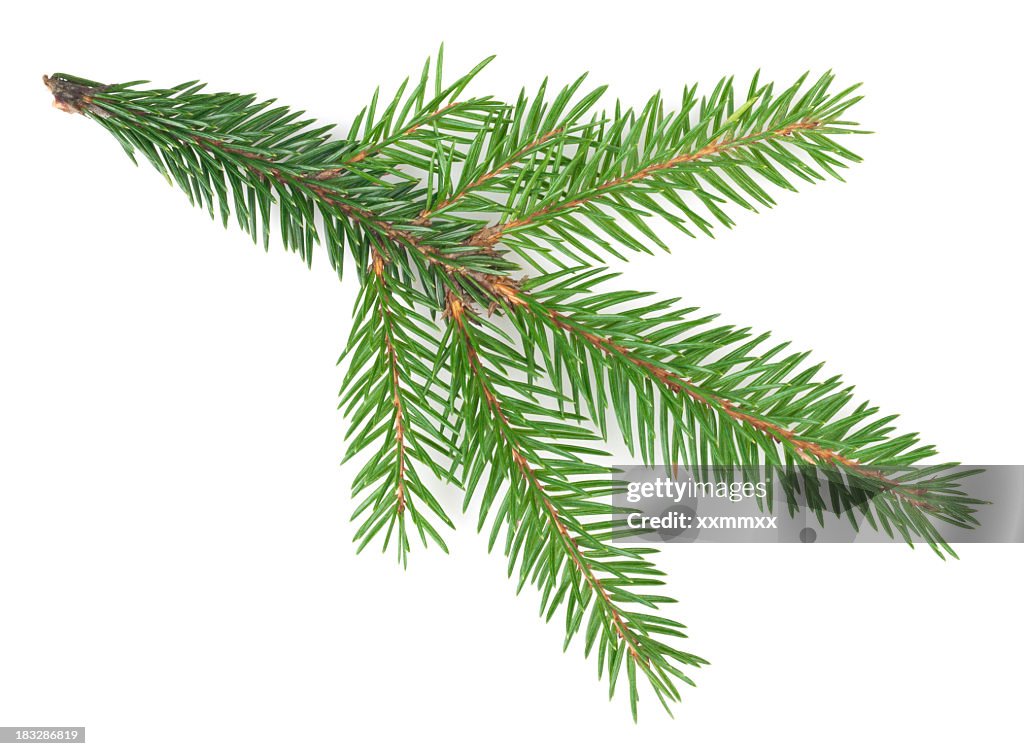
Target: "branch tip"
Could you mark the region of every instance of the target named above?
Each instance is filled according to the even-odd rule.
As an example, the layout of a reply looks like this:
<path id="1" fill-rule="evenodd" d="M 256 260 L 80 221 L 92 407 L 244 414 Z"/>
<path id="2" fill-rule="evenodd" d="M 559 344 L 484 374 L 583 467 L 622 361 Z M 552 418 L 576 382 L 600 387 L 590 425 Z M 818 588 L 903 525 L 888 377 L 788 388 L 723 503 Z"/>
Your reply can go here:
<path id="1" fill-rule="evenodd" d="M 92 103 L 92 98 L 95 93 L 103 89 L 102 85 L 98 85 L 58 74 L 50 76 L 44 74 L 42 78 L 45 85 L 50 91 L 54 98 L 53 106 L 58 109 L 71 114 L 81 114 L 87 110 L 100 113 L 104 112 Z"/>

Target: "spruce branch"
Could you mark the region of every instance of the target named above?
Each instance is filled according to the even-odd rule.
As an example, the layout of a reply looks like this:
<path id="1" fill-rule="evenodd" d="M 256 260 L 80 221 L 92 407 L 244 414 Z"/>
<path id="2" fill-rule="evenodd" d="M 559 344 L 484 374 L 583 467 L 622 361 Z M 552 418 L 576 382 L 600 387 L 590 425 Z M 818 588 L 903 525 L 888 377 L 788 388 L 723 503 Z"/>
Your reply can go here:
<path id="1" fill-rule="evenodd" d="M 879 410 L 865 403 L 846 415 L 838 415 L 853 397 L 838 377 L 816 380 L 821 364 L 799 371 L 807 354 L 780 356 L 788 345 L 758 350 L 770 335 L 751 336 L 748 329 L 709 327 L 711 317 L 688 318 L 694 309 L 672 310 L 667 303 L 651 302 L 649 293 L 623 291 L 603 295 L 593 292 L 593 281 L 612 277 L 595 268 L 533 279 L 519 294 L 521 305 L 511 314 L 518 324 L 523 349 L 542 349 L 548 364 L 575 362 L 575 370 L 551 369 L 565 374 L 594 417 L 604 418 L 609 396 L 626 444 L 638 443 L 641 456 L 648 463 L 655 461 L 654 440 L 661 436 L 666 464 L 696 466 L 734 464 L 746 469 L 765 467 L 770 474 L 805 463 L 842 473 L 829 481 L 843 486 L 830 494 L 848 504 L 855 490 L 864 495 L 855 503 L 870 525 L 892 534 L 894 528 L 910 544 L 914 535 L 956 556 L 921 511 L 939 520 L 966 527 L 975 526 L 973 502 L 946 485 L 959 473 L 937 470 L 925 485 L 909 467 L 935 454 L 933 447 L 920 445 L 916 434 L 891 435 L 893 415 L 865 424 Z M 631 391 L 606 391 L 617 375 L 624 376 Z M 626 303 L 643 306 L 613 313 L 609 307 Z M 595 383 L 588 372 L 588 364 L 605 375 Z M 548 330 L 550 339 L 536 337 L 538 326 Z M 820 486 L 816 478 L 807 476 L 808 485 Z"/>
<path id="2" fill-rule="evenodd" d="M 350 424 L 346 461 L 378 441 L 378 450 L 371 455 L 353 481 L 353 495 L 370 490 L 365 500 L 354 511 L 352 518 L 366 517 L 354 536 L 362 551 L 385 526 L 384 546 L 386 550 L 397 527 L 398 557 L 405 563 L 409 547 L 406 518 L 410 517 L 425 547 L 430 539 L 447 552 L 443 538 L 416 504 L 417 500 L 444 525 L 454 529 L 454 523 L 417 472 L 417 462 L 430 470 L 436 478 L 450 478 L 435 459 L 456 456 L 452 441 L 455 431 L 447 418 L 436 409 L 443 399 L 434 391 L 415 388 L 430 378 L 434 356 L 426 349 L 437 326 L 417 312 L 413 302 L 394 290 L 385 276 L 386 261 L 379 247 L 373 246 L 371 275 L 367 275 L 355 312 L 361 327 L 352 330 L 346 354 L 349 358 L 342 404 Z"/>
<path id="3" fill-rule="evenodd" d="M 604 86 L 587 90 L 585 76 L 549 93 L 548 83 L 510 103 L 465 94 L 489 59 L 445 85 L 441 53 L 385 99 L 378 89 L 342 138 L 302 114 L 253 95 L 210 93 L 194 81 L 166 89 L 145 89 L 142 82 L 107 85 L 62 74 L 44 78 L 58 108 L 97 121 L 135 159 L 139 153 L 194 202 L 227 225 L 232 214 L 241 229 L 267 249 L 273 232 L 308 265 L 320 244 L 340 278 L 348 256 L 360 283 L 339 405 L 348 420 L 346 459 L 362 459 L 353 483 L 358 550 L 379 539 L 405 564 L 413 533 L 447 551 L 441 531 L 455 526 L 452 513 L 433 492 L 438 481 L 463 489 L 463 511 L 473 507 L 492 549 L 501 539 L 511 575 L 538 588 L 546 621 L 562 611 L 566 647 L 580 632 L 612 694 L 624 666 L 634 718 L 639 694 L 637 679 L 645 679 L 665 707 L 681 698 L 677 682 L 692 683 L 684 670 L 707 662 L 676 647 L 684 626 L 656 612 L 672 599 L 652 591 L 663 582 L 647 547 L 623 546 L 610 495 L 617 490 L 601 452 L 611 423 L 646 465 L 730 466 L 749 479 L 778 481 L 792 513 L 801 495 L 819 518 L 829 509 L 912 543 L 923 539 L 940 555 L 950 553 L 934 523 L 972 527 L 977 503 L 963 493 L 951 464 L 910 468 L 936 454 L 866 402 L 853 406 L 852 389 L 785 344 L 643 292 L 607 289 L 616 276 L 602 268 L 604 256 L 669 248 L 657 220 L 688 236 L 734 225 L 730 210 L 772 206 L 770 191 L 833 178 L 859 158 L 838 140 L 861 132 L 845 113 L 860 99 L 853 86 L 836 92 L 831 72 L 778 89 L 755 76 L 743 91 L 728 77 L 706 94 L 687 86 L 674 110 L 659 93 L 640 108 L 601 108 Z M 762 504 L 772 510 L 772 486 Z"/>
<path id="4" fill-rule="evenodd" d="M 520 590 L 528 578 L 543 592 L 542 611 L 549 621 L 561 602 L 565 601 L 565 646 L 585 625 L 587 654 L 598 643 L 600 673 L 607 658 L 610 696 L 614 694 L 617 677 L 625 657 L 632 711 L 636 715 L 636 670 L 638 666 L 665 707 L 680 697 L 672 677 L 693 684 L 678 665 L 700 666 L 706 661 L 663 644 L 656 636 L 684 637 L 679 623 L 655 620 L 624 607 L 634 604 L 653 609 L 670 598 L 637 592 L 642 588 L 662 585 L 661 574 L 645 557 L 650 550 L 619 548 L 607 542 L 617 524 L 611 519 L 612 507 L 599 499 L 608 488 L 606 468 L 581 458 L 579 444 L 597 445 L 601 439 L 575 424 L 564 423 L 564 412 L 545 408 L 539 403 L 548 393 L 508 377 L 512 371 L 527 372 L 526 358 L 502 347 L 500 331 L 488 336 L 478 316 L 466 308 L 458 297 L 450 293 L 449 306 L 453 368 L 463 402 L 461 412 L 468 420 L 461 465 L 475 471 L 490 465 L 491 471 L 482 500 L 481 524 L 493 503 L 501 502 L 491 533 L 492 547 L 502 525 L 507 529 L 506 553 L 510 572 L 520 563 Z"/>

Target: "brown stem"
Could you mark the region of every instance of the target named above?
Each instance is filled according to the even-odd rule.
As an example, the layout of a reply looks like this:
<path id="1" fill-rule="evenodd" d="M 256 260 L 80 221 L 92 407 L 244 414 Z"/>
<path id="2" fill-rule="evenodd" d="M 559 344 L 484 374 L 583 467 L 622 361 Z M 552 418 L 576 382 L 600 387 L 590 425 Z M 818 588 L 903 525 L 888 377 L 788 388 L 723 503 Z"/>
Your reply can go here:
<path id="1" fill-rule="evenodd" d="M 525 216 L 483 228 L 467 240 L 467 245 L 491 248 L 509 231 L 532 223 L 544 217 L 590 203 L 608 191 L 620 186 L 640 181 L 660 172 L 666 171 L 683 164 L 726 153 L 762 139 L 790 136 L 796 132 L 820 127 L 820 122 L 811 120 L 801 120 L 778 129 L 763 131 L 745 137 L 717 140 L 694 152 L 681 154 L 662 162 L 648 165 L 628 175 L 611 179 L 599 185 L 588 196 L 546 205 Z"/>
<path id="2" fill-rule="evenodd" d="M 636 356 L 633 351 L 609 338 L 598 335 L 560 313 L 541 304 L 530 297 L 529 302 L 557 327 L 584 340 L 606 354 L 618 355 L 645 371 L 651 378 L 675 393 L 682 393 L 700 404 L 723 411 L 726 415 L 759 431 L 781 444 L 789 444 L 801 458 L 810 463 L 821 462 L 840 465 L 852 470 L 858 474 L 881 482 L 887 490 L 892 490 L 914 506 L 934 512 L 934 506 L 917 498 L 927 493 L 918 488 L 909 488 L 877 471 L 869 468 L 857 461 L 812 441 L 801 439 L 791 430 L 743 411 L 731 400 L 702 391 L 691 381 L 664 368 Z"/>
<path id="3" fill-rule="evenodd" d="M 403 403 L 401 398 L 397 351 L 392 340 L 388 324 L 391 318 L 391 314 L 382 296 L 379 307 L 379 314 L 384 325 L 384 334 L 385 350 L 389 360 L 393 395 L 395 440 L 398 469 L 396 488 L 397 514 L 403 516 L 406 506 L 405 478 L 406 468 L 405 429 Z M 372 259 L 372 269 L 382 290 L 386 287 L 384 273 L 385 259 L 375 244 Z"/>
<path id="4" fill-rule="evenodd" d="M 194 135 L 193 139 L 198 145 L 207 149 L 213 147 L 247 159 L 246 168 L 261 180 L 271 177 L 279 183 L 294 185 L 314 195 L 324 203 L 337 209 L 351 219 L 371 228 L 389 241 L 399 243 L 422 256 L 430 265 L 441 268 L 447 273 L 463 279 L 471 279 L 496 301 L 503 301 L 512 306 L 521 305 L 522 301 L 518 298 L 519 282 L 511 277 L 482 273 L 454 263 L 456 259 L 442 252 L 436 247 L 425 242 L 418 236 L 378 217 L 370 211 L 353 205 L 345 201 L 334 191 L 308 176 L 288 173 L 256 154 L 204 136 Z M 262 168 L 254 165 L 253 161 L 264 163 Z"/>
<path id="5" fill-rule="evenodd" d="M 615 632 L 628 646 L 631 655 L 646 665 L 646 658 L 641 658 L 640 643 L 621 615 L 606 588 L 587 563 L 578 542 L 571 534 L 557 509 L 551 501 L 543 484 L 526 458 L 521 447 L 510 434 L 511 425 L 495 392 L 491 389 L 465 321 L 464 305 L 458 297 L 449 293 L 449 313 L 463 337 L 472 373 L 479 384 L 490 412 L 498 422 L 498 431 L 511 453 L 514 463 L 529 486 L 535 490 L 573 561 L 596 595 L 600 596 L 608 609 Z"/>

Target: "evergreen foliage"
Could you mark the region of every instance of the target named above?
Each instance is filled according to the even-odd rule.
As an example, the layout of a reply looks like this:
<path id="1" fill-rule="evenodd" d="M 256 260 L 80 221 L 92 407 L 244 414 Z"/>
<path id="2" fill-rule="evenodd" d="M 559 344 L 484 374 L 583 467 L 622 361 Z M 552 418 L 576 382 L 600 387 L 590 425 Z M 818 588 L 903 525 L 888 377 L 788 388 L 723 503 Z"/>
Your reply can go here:
<path id="1" fill-rule="evenodd" d="M 415 540 L 446 548 L 442 531 L 455 526 L 447 505 L 430 492 L 437 479 L 463 489 L 463 509 L 475 507 L 479 527 L 504 550 L 518 586 L 536 585 L 546 621 L 562 614 L 566 646 L 579 633 L 613 694 L 624 666 L 634 718 L 642 676 L 667 709 L 702 658 L 676 648 L 685 627 L 659 614 L 661 574 L 650 561 L 652 549 L 616 544 L 609 471 L 598 453 L 613 428 L 646 464 L 729 465 L 782 480 L 790 505 L 798 488 L 822 511 L 856 511 L 875 528 L 953 554 L 935 529 L 935 521 L 971 526 L 975 503 L 960 493 L 951 464 L 907 469 L 935 454 L 913 434 L 897 434 L 889 417 L 867 403 L 854 404 L 850 388 L 769 335 L 723 324 L 691 308 L 641 292 L 615 290 L 605 260 L 669 248 L 654 218 L 691 237 L 734 225 L 733 212 L 772 206 L 771 192 L 836 177 L 859 158 L 836 139 L 860 133 L 845 114 L 859 99 L 855 86 L 837 91 L 831 72 L 779 88 L 756 77 L 743 89 L 726 77 L 707 92 L 688 85 L 674 104 L 657 94 L 639 109 L 600 106 L 605 88 L 586 89 L 585 76 L 553 92 L 546 83 L 512 103 L 464 94 L 488 61 L 445 85 L 440 54 L 389 98 L 375 94 L 342 138 L 298 112 L 251 95 L 209 93 L 195 81 L 167 89 L 143 89 L 144 81 L 109 86 L 59 73 L 46 79 L 59 108 L 89 117 L 113 135 L 135 161 L 140 155 L 225 226 L 231 219 L 266 248 L 273 234 L 310 265 L 315 247 L 322 246 L 339 277 L 349 265 L 362 284 L 348 345 L 341 405 L 349 421 L 345 459 L 361 458 L 355 483 L 358 548 L 378 540 L 404 561 Z"/>

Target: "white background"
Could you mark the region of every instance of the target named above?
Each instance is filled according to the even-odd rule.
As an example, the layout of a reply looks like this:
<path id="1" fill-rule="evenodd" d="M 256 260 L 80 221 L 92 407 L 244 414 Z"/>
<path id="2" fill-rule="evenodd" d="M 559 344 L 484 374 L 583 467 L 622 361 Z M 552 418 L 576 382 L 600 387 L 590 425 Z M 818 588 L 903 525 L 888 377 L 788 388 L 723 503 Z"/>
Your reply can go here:
<path id="1" fill-rule="evenodd" d="M 88 753 L 398 753 L 420 748 L 458 754 L 525 751 L 741 753 L 751 751 L 862 753 L 866 748 L 1019 753 L 1020 682 L 1023 672 L 1020 546 L 962 546 L 958 563 L 899 546 L 672 547 L 659 560 L 680 603 L 673 613 L 693 631 L 687 648 L 712 660 L 670 721 L 648 694 L 635 727 L 624 699 L 611 703 L 578 645 L 562 654 L 559 627 L 536 619 L 536 595 L 515 596 L 500 555 L 489 555 L 467 520 L 450 540 L 454 554 L 417 550 L 406 573 L 376 553 L 354 556 L 348 489 L 353 468 L 339 468 L 344 423 L 334 410 L 341 372 L 333 365 L 348 330 L 354 282 L 338 286 L 320 254 L 311 271 L 276 246 L 263 255 L 235 227 L 224 232 L 147 167 L 134 169 L 117 144 L 97 126 L 51 109 L 39 75 L 57 70 L 105 81 L 148 78 L 163 86 L 198 77 L 221 89 L 259 92 L 346 126 L 378 82 L 391 89 L 444 39 L 453 73 L 494 52 L 500 55 L 471 91 L 509 98 L 546 74 L 563 83 L 585 68 L 629 104 L 727 73 L 789 81 L 805 69 L 836 69 L 840 85 L 864 80 L 866 100 L 853 112 L 874 134 L 850 142 L 866 159 L 839 181 L 808 188 L 711 241 L 672 237 L 675 255 L 631 260 L 629 284 L 670 293 L 808 348 L 943 452 L 943 459 L 985 464 L 1022 462 L 1020 242 L 1018 43 L 1003 2 L 954 5 L 788 3 L 623 5 L 531 3 L 322 4 L 173 4 L 35 3 L 7 11 L 2 52 L 3 244 L 0 253 L 0 725 L 86 725 Z"/>

